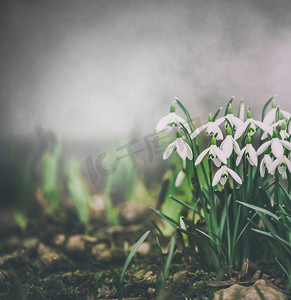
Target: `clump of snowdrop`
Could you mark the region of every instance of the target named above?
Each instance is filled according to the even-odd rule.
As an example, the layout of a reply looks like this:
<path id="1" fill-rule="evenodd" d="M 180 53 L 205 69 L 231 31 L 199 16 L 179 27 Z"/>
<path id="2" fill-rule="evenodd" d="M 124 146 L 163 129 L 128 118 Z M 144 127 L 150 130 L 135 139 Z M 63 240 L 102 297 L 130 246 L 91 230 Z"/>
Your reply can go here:
<path id="1" fill-rule="evenodd" d="M 156 126 L 156 133 L 165 130 L 174 130 L 176 139 L 168 145 L 163 155 L 163 159 L 168 159 L 171 154 L 176 152 L 182 160 L 182 167 L 180 166 L 173 184 L 174 188 L 179 189 L 183 180 L 183 187 L 188 186 L 193 199 L 186 198 L 182 200 L 175 197 L 170 197 L 185 208 L 192 208 L 193 214 L 191 220 L 187 219 L 182 224 L 190 225 L 179 229 L 186 235 L 191 228 L 189 236 L 193 237 L 193 229 L 202 241 L 212 249 L 213 259 L 215 265 L 228 265 L 231 269 L 238 262 L 242 263 L 241 251 L 244 247 L 247 254 L 249 245 L 240 238 L 250 233 L 249 225 L 254 223 L 257 216 L 254 212 L 250 216 L 248 210 L 242 210 L 240 204 L 244 203 L 247 207 L 252 208 L 258 204 L 262 207 L 275 206 L 281 208 L 285 196 L 291 193 L 291 114 L 277 106 L 272 97 L 264 106 L 261 120 L 257 120 L 253 117 L 250 109 L 241 102 L 239 112 L 235 115 L 232 105 L 233 97 L 227 104 L 224 115 L 218 117 L 221 107 L 214 116 L 209 113 L 208 122 L 196 128 L 191 120 L 190 114 L 181 102 L 176 99 L 170 107 L 170 113 L 161 119 Z M 207 232 L 202 232 L 194 222 L 198 215 L 201 224 L 206 223 Z M 175 228 L 180 222 L 180 215 L 176 221 L 167 217 L 163 214 L 158 214 L 171 223 Z M 177 115 L 175 105 L 179 106 L 185 115 L 185 119 Z M 268 105 L 272 108 L 267 112 Z"/>

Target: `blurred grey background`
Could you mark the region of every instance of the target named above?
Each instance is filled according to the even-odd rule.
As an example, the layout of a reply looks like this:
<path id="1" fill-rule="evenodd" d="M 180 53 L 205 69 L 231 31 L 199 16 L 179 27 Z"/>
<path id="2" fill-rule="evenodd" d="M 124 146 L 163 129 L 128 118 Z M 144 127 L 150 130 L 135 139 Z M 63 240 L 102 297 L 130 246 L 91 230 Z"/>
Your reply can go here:
<path id="1" fill-rule="evenodd" d="M 243 97 L 254 111 L 258 111 L 266 100 L 276 93 L 278 105 L 291 111 L 291 74 L 291 0 L 249 0 L 244 1 L 214 0 L 79 0 L 1 0 L 0 5 L 0 66 L 1 136 L 23 136 L 32 134 L 36 126 L 51 129 L 63 137 L 74 140 L 83 140 L 105 138 L 111 139 L 126 135 L 134 129 L 144 134 L 151 133 L 158 120 L 167 113 L 172 99 L 177 97 L 185 103 L 193 117 L 201 116 L 205 120 L 209 111 L 216 111 L 217 107 L 224 106 L 231 96 L 236 96 L 237 102 Z"/>

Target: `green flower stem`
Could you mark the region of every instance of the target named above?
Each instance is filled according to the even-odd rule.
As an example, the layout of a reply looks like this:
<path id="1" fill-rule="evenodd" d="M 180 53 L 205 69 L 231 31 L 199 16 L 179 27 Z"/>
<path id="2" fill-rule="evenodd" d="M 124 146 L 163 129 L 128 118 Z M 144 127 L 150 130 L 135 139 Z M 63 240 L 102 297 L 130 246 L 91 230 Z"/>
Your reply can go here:
<path id="1" fill-rule="evenodd" d="M 240 217 L 240 209 L 236 201 L 238 200 L 237 198 L 237 194 L 236 183 L 234 179 L 233 182 L 233 189 L 232 193 L 233 201 L 233 210 L 234 222 L 233 241 L 236 241 L 237 237 L 236 236 L 237 234 Z M 235 157 L 233 153 L 231 159 L 232 169 L 237 172 L 235 164 Z M 234 247 L 235 245 L 233 243 L 232 248 L 232 252 L 234 251 Z"/>
<path id="2" fill-rule="evenodd" d="M 278 211 L 279 211 L 280 207 L 281 205 L 282 207 L 282 200 L 280 192 L 280 182 L 279 173 L 277 169 L 275 172 L 275 200 L 274 198 L 275 202 L 275 206 Z"/>
<path id="3" fill-rule="evenodd" d="M 288 171 L 287 174 L 287 179 L 288 183 L 287 187 L 288 191 L 288 194 L 291 194 L 291 175 Z"/>
<path id="4" fill-rule="evenodd" d="M 215 235 L 215 239 L 217 243 L 219 243 L 218 234 L 219 236 L 219 231 L 217 215 L 217 204 L 215 200 L 215 196 L 214 189 L 211 185 L 210 192 L 210 202 L 211 200 L 210 207 L 210 215 L 213 226 L 212 230 L 214 231 Z M 209 182 L 213 181 L 212 180 L 213 169 L 211 161 L 208 159 L 209 178 Z"/>
<path id="5" fill-rule="evenodd" d="M 230 227 L 229 210 L 229 206 L 227 194 L 226 188 L 224 188 L 224 198 L 227 203 L 226 215 L 227 227 L 227 240 L 228 258 L 228 263 L 230 268 L 232 268 L 232 250 L 230 232 Z"/>

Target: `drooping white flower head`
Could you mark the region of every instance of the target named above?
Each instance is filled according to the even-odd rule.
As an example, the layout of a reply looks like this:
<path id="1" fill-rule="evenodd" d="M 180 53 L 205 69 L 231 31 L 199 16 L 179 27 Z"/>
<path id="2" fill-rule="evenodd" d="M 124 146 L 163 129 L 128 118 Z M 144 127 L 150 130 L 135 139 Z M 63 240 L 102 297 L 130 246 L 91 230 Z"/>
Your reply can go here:
<path id="1" fill-rule="evenodd" d="M 266 114 L 263 120 L 263 123 L 268 126 L 269 126 L 276 121 L 276 116 L 277 106 L 274 100 L 272 102 L 272 107 L 270 111 Z M 283 114 L 284 118 L 289 119 L 291 116 L 291 114 L 290 113 L 286 111 L 280 110 Z"/>
<path id="2" fill-rule="evenodd" d="M 291 161 L 285 156 L 287 155 L 284 155 L 274 160 L 271 165 L 269 171 L 271 174 L 275 172 L 276 169 L 276 167 L 279 173 L 279 174 L 284 175 L 282 176 L 286 175 L 286 170 L 288 169 L 291 174 Z"/>
<path id="3" fill-rule="evenodd" d="M 233 111 L 232 106 L 230 103 L 227 108 L 227 113 L 224 118 L 229 122 L 234 129 L 235 130 L 240 127 L 243 123 L 243 121 L 237 117 L 233 115 Z M 226 123 L 226 128 L 228 125 L 228 123 Z"/>
<path id="4" fill-rule="evenodd" d="M 265 132 L 272 134 L 272 130 L 267 126 L 263 123 L 259 121 L 253 119 L 250 111 L 248 107 L 247 114 L 247 120 L 241 124 L 242 125 L 238 127 L 235 133 L 234 138 L 236 139 L 240 138 L 247 128 L 249 125 L 248 131 L 248 135 L 251 136 L 255 134 L 257 125 L 259 127 Z"/>
<path id="5" fill-rule="evenodd" d="M 270 168 L 273 162 L 273 160 L 271 156 L 270 155 L 268 150 L 266 150 L 264 156 L 261 161 L 260 166 L 260 173 L 261 177 L 264 177 L 265 175 L 266 168 L 268 172 L 268 173 L 272 174 L 274 174 L 270 172 Z"/>
<path id="6" fill-rule="evenodd" d="M 281 124 L 280 132 L 279 133 L 282 139 L 284 140 L 288 140 L 288 139 L 290 135 L 289 131 L 288 133 L 287 130 L 287 126 L 286 121 L 283 121 Z"/>
<path id="7" fill-rule="evenodd" d="M 208 118 L 208 123 L 205 124 L 201 126 L 194 130 L 192 134 L 191 133 L 191 138 L 193 139 L 200 133 L 205 129 L 206 129 L 206 134 L 211 136 L 215 136 L 217 140 L 221 140 L 223 139 L 223 135 L 221 130 L 219 127 L 219 126 L 224 120 L 223 116 L 215 121 L 213 121 L 213 118 L 211 114 L 210 114 Z"/>
<path id="8" fill-rule="evenodd" d="M 174 106 L 175 101 L 174 100 L 170 108 L 170 113 L 162 118 L 158 123 L 155 129 L 156 132 L 158 133 L 164 130 L 170 131 L 172 128 L 180 128 L 180 123 L 182 123 L 190 133 L 190 128 L 187 122 L 181 117 L 176 114 L 175 109 L 175 104 Z"/>
<path id="9" fill-rule="evenodd" d="M 226 164 L 227 162 L 226 156 L 220 148 L 216 146 L 216 138 L 214 137 L 212 137 L 210 147 L 209 147 L 200 153 L 195 162 L 195 165 L 198 165 L 203 159 L 205 155 L 209 152 L 208 157 L 208 158 L 212 160 L 214 164 L 218 167 L 220 167 L 221 163 L 222 163 Z"/>
<path id="10" fill-rule="evenodd" d="M 238 144 L 232 135 L 232 131 L 230 127 L 227 127 L 226 132 L 226 137 L 222 142 L 220 146 L 221 149 L 225 155 L 227 159 L 230 157 L 234 149 L 237 155 L 238 154 L 240 153 L 240 149 Z"/>
<path id="11" fill-rule="evenodd" d="M 279 113 L 279 120 L 273 123 L 269 126 L 269 130 L 268 132 L 264 132 L 262 136 L 261 135 L 261 140 L 265 140 L 263 139 L 267 138 L 268 134 L 270 135 L 272 135 L 274 128 L 275 130 L 278 126 L 282 126 L 282 125 L 285 121 L 284 115 L 283 114 L 281 110 Z M 281 134 L 284 135 L 284 133 Z M 270 133 L 271 131 L 271 134 Z"/>
<path id="12" fill-rule="evenodd" d="M 171 155 L 174 150 L 176 150 L 176 151 L 180 157 L 184 160 L 186 159 L 186 157 L 190 160 L 194 159 L 193 158 L 193 154 L 192 151 L 190 147 L 182 138 L 182 136 L 180 130 L 178 130 L 177 133 L 177 139 L 168 146 L 165 151 L 163 155 L 163 159 L 165 160 L 166 159 Z"/>
<path id="13" fill-rule="evenodd" d="M 185 177 L 185 173 L 182 168 L 178 173 L 175 181 L 175 187 L 179 187 L 183 181 Z"/>
<path id="14" fill-rule="evenodd" d="M 236 172 L 229 168 L 225 165 L 223 165 L 216 173 L 213 179 L 212 186 L 214 186 L 219 183 L 218 182 L 222 185 L 226 185 L 225 184 L 229 176 L 227 175 L 230 174 L 231 176 L 237 183 L 242 184 L 242 181 L 238 174 Z"/>
<path id="15" fill-rule="evenodd" d="M 252 141 L 250 135 L 247 139 L 247 145 L 242 149 L 241 149 L 240 153 L 239 153 L 236 161 L 236 165 L 238 166 L 243 156 L 244 153 L 245 155 L 245 156 L 250 164 L 253 166 L 257 166 L 258 162 L 258 160 L 257 156 L 256 151 L 252 145 L 251 143 Z"/>
<path id="16" fill-rule="evenodd" d="M 258 156 L 264 152 L 270 145 L 271 147 L 271 151 L 273 155 L 277 158 L 279 158 L 283 156 L 284 152 L 284 148 L 291 150 L 291 143 L 287 141 L 279 139 L 278 136 L 278 132 L 275 128 L 273 131 L 273 137 L 271 140 L 267 141 L 260 146 L 257 151 L 257 156 Z"/>

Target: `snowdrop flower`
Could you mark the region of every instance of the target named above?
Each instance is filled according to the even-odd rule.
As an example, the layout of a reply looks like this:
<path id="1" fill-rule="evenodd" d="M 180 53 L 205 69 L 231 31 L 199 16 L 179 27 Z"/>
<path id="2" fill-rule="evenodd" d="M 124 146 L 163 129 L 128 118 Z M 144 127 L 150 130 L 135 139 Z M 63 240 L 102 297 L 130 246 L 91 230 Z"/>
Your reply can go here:
<path id="1" fill-rule="evenodd" d="M 226 137 L 222 142 L 220 147 L 221 149 L 225 155 L 227 159 L 230 157 L 234 149 L 237 155 L 238 154 L 240 153 L 240 149 L 238 144 L 234 138 L 232 136 L 232 131 L 230 127 L 229 126 L 226 130 L 227 137 L 226 135 Z"/>
<path id="2" fill-rule="evenodd" d="M 183 181 L 185 177 L 185 174 L 182 168 L 177 175 L 175 182 L 175 187 L 179 187 Z"/>
<path id="3" fill-rule="evenodd" d="M 170 108 L 170 113 L 161 119 L 158 123 L 155 129 L 156 132 L 158 133 L 162 131 L 163 130 L 169 130 L 173 128 L 174 127 L 180 127 L 180 123 L 182 123 L 190 133 L 190 129 L 189 126 L 184 119 L 176 114 L 175 109 L 174 101 Z"/>
<path id="4" fill-rule="evenodd" d="M 288 139 L 290 135 L 287 131 L 286 128 L 287 126 L 285 121 L 284 120 L 281 124 L 281 128 L 279 133 L 280 133 L 281 138 L 284 140 L 288 140 Z"/>
<path id="5" fill-rule="evenodd" d="M 279 119 L 278 121 L 274 123 L 269 126 L 269 130 L 268 132 L 264 132 L 261 138 L 261 140 L 265 140 L 263 139 L 267 138 L 268 135 L 267 134 L 273 135 L 269 133 L 271 132 L 269 131 L 273 131 L 276 127 L 281 126 L 284 121 L 285 121 L 283 113 L 280 111 L 279 115 Z"/>
<path id="6" fill-rule="evenodd" d="M 276 121 L 276 117 L 277 106 L 274 100 L 272 102 L 272 108 L 265 116 L 263 120 L 263 123 L 268 126 L 269 126 Z M 291 116 L 291 114 L 289 112 L 281 110 L 281 111 L 283 114 L 284 118 L 289 119 Z"/>
<path id="7" fill-rule="evenodd" d="M 248 133 L 249 136 L 253 136 L 256 131 L 256 128 L 257 126 L 261 128 L 264 131 L 270 134 L 272 134 L 272 133 L 268 126 L 261 122 L 253 119 L 250 111 L 248 108 L 247 115 L 247 120 L 240 125 L 237 129 L 235 133 L 234 138 L 237 139 L 241 137 L 247 128 L 249 126 Z M 250 124 L 250 127 L 249 125 Z"/>
<path id="8" fill-rule="evenodd" d="M 193 155 L 192 151 L 190 147 L 182 138 L 182 136 L 180 130 L 178 130 L 177 133 L 177 139 L 168 146 L 165 151 L 163 155 L 163 159 L 165 160 L 166 159 L 171 155 L 174 150 L 176 150 L 176 151 L 180 157 L 184 160 L 186 159 L 186 157 L 191 160 L 193 159 Z"/>
<path id="9" fill-rule="evenodd" d="M 195 162 L 195 165 L 197 165 L 201 162 L 205 155 L 209 152 L 208 157 L 208 159 L 211 159 L 216 166 L 219 167 L 220 167 L 221 163 L 222 163 L 226 164 L 227 162 L 226 156 L 225 155 L 221 149 L 216 146 L 216 138 L 214 137 L 212 137 L 211 142 L 211 146 L 203 151 L 202 151 L 198 157 Z"/>
<path id="10" fill-rule="evenodd" d="M 221 130 L 219 127 L 220 124 L 224 121 L 224 117 L 222 117 L 218 119 L 215 121 L 213 121 L 213 118 L 211 114 L 210 114 L 208 118 L 208 123 L 201 126 L 194 130 L 192 134 L 191 133 L 191 138 L 193 139 L 200 133 L 205 129 L 206 129 L 206 134 L 208 135 L 215 136 L 217 140 L 221 140 L 223 139 L 223 135 Z"/>
<path id="11" fill-rule="evenodd" d="M 266 153 L 265 154 L 262 160 L 261 159 L 260 168 L 260 173 L 261 177 L 264 177 L 265 176 L 265 172 L 267 168 L 268 173 L 272 174 L 272 172 L 270 172 L 270 168 L 273 162 L 273 160 L 270 155 L 268 150 L 264 152 Z"/>
<path id="12" fill-rule="evenodd" d="M 231 125 L 235 130 L 243 124 L 243 121 L 237 117 L 233 115 L 233 110 L 231 104 L 229 104 L 227 108 L 227 113 L 224 118 L 229 121 L 229 122 Z M 227 122 L 226 124 L 226 128 L 228 126 Z"/>
<path id="13" fill-rule="evenodd" d="M 289 150 L 291 150 L 291 143 L 287 141 L 283 140 L 280 140 L 278 137 L 278 131 L 275 129 L 274 128 L 273 134 L 273 138 L 270 140 L 264 143 L 258 148 L 257 152 L 257 156 L 258 156 L 264 152 L 267 148 L 267 147 L 271 146 L 271 150 L 273 155 L 277 158 L 281 158 L 283 156 L 284 152 L 284 147 Z"/>
<path id="14" fill-rule="evenodd" d="M 245 156 L 250 164 L 253 166 L 257 166 L 258 162 L 257 154 L 255 149 L 253 147 L 251 143 L 251 137 L 248 137 L 247 140 L 247 144 L 240 152 L 237 158 L 236 162 L 236 166 L 238 166 L 242 158 L 243 154 L 245 154 Z"/>
<path id="15" fill-rule="evenodd" d="M 272 165 L 270 167 L 269 172 L 273 174 L 277 167 L 277 169 L 280 174 L 284 176 L 286 173 L 287 167 L 289 171 L 291 174 L 291 161 L 284 155 L 280 157 L 273 161 Z"/>
<path id="16" fill-rule="evenodd" d="M 236 172 L 224 165 L 216 172 L 216 173 L 213 179 L 212 186 L 215 186 L 218 182 L 222 185 L 226 185 L 225 184 L 229 176 L 227 175 L 230 174 L 231 176 L 237 183 L 242 184 L 242 181 L 238 174 Z"/>

